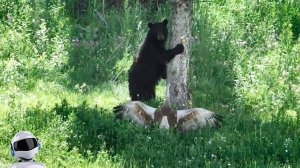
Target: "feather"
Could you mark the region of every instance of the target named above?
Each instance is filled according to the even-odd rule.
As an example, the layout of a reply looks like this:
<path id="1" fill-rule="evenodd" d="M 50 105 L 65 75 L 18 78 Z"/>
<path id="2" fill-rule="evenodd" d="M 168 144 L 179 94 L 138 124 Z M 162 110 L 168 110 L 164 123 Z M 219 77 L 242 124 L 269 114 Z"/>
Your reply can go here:
<path id="1" fill-rule="evenodd" d="M 206 127 L 210 127 L 219 128 L 220 126 L 219 122 L 220 123 L 222 121 L 223 117 L 211 111 L 201 108 L 194 108 L 192 109 L 183 110 L 179 110 L 177 111 L 177 115 L 178 129 L 181 131 L 194 130 L 200 128 Z"/>
<path id="2" fill-rule="evenodd" d="M 180 131 L 185 132 L 183 131 L 194 130 L 200 128 L 209 127 L 220 128 L 220 122 L 222 122 L 223 118 L 222 116 L 211 111 L 207 110 L 203 108 L 196 108 L 180 110 L 172 109 L 168 103 L 164 103 L 160 108 L 154 108 L 143 103 L 139 101 L 130 101 L 124 104 L 114 107 L 113 111 L 114 111 L 116 118 L 121 119 L 129 120 L 137 123 L 140 125 L 144 126 L 148 125 L 153 122 L 159 123 L 160 127 L 163 128 L 175 127 Z"/>
<path id="3" fill-rule="evenodd" d="M 141 125 L 147 125 L 153 121 L 154 115 L 156 108 L 153 108 L 139 101 L 130 101 L 126 103 L 125 103 L 122 105 L 121 105 L 114 107 L 114 110 L 113 110 L 116 116 L 116 118 L 128 120 L 130 120 L 137 123 Z"/>

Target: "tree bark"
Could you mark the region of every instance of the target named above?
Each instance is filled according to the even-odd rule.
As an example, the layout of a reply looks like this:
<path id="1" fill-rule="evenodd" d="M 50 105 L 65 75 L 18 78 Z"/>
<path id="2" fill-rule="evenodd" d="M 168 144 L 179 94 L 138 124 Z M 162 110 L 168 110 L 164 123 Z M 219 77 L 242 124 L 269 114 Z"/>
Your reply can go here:
<path id="1" fill-rule="evenodd" d="M 172 27 L 171 48 L 174 47 L 179 43 L 183 43 L 185 48 L 183 53 L 177 56 L 169 63 L 167 73 L 167 84 L 170 88 L 169 89 L 169 98 L 170 103 L 178 109 L 183 109 L 191 106 L 191 96 L 189 92 L 188 82 L 189 60 L 189 49 L 191 34 L 192 0 L 172 0 L 173 6 L 173 18 Z"/>

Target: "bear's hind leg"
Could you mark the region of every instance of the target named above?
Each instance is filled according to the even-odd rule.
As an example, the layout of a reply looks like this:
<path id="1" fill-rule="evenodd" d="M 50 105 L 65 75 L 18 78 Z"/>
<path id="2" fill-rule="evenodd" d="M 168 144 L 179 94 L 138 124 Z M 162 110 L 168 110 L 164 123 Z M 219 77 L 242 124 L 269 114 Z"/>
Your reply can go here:
<path id="1" fill-rule="evenodd" d="M 147 87 L 147 91 L 146 100 L 150 100 L 155 99 L 156 95 L 155 90 L 155 86 L 156 85 L 152 86 L 148 88 Z"/>
<path id="2" fill-rule="evenodd" d="M 139 99 L 139 91 L 138 86 L 133 83 L 134 82 L 129 81 L 129 93 L 132 101 L 138 101 Z"/>
<path id="3" fill-rule="evenodd" d="M 166 79 L 167 74 L 167 70 L 166 65 L 162 65 L 161 68 L 161 77 L 162 79 Z"/>
<path id="4" fill-rule="evenodd" d="M 145 87 L 143 86 L 141 85 L 143 84 L 133 83 L 129 83 L 129 89 L 131 100 L 134 101 L 148 100 L 147 95 L 147 91 Z"/>

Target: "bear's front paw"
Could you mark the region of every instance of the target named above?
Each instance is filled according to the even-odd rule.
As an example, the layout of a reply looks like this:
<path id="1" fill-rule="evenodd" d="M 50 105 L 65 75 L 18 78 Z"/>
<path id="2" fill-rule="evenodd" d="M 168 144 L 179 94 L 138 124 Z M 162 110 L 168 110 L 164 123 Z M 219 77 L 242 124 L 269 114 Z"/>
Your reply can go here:
<path id="1" fill-rule="evenodd" d="M 184 50 L 184 48 L 183 44 L 177 44 L 175 48 L 178 54 L 182 53 Z"/>

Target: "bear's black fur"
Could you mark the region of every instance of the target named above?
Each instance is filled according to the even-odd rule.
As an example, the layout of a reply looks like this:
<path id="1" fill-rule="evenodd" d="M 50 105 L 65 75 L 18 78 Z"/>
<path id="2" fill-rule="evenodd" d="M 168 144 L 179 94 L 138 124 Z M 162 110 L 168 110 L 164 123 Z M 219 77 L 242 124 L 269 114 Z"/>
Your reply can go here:
<path id="1" fill-rule="evenodd" d="M 130 96 L 132 101 L 141 100 L 148 100 L 152 99 L 156 97 L 155 92 L 155 88 L 160 78 L 166 79 L 166 63 L 170 62 L 176 55 L 182 53 L 184 50 L 184 46 L 181 44 L 177 44 L 176 48 L 166 50 L 165 45 L 168 34 L 167 23 L 168 23 L 167 19 L 164 19 L 163 22 L 152 23 L 148 23 L 149 30 L 145 39 L 141 47 L 137 57 L 134 61 L 129 71 L 129 80 L 128 78 Z"/>

